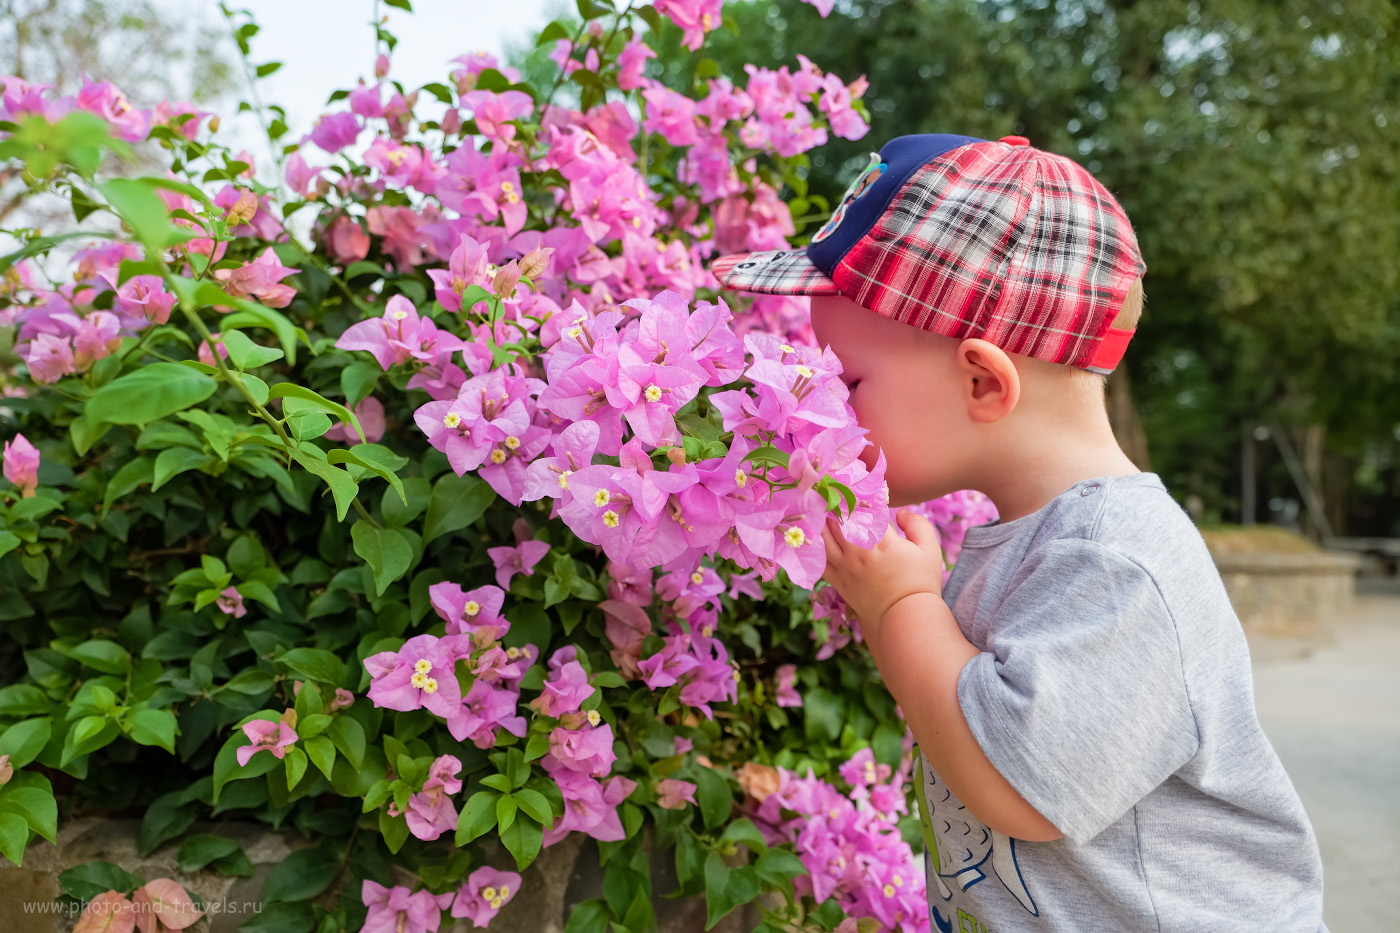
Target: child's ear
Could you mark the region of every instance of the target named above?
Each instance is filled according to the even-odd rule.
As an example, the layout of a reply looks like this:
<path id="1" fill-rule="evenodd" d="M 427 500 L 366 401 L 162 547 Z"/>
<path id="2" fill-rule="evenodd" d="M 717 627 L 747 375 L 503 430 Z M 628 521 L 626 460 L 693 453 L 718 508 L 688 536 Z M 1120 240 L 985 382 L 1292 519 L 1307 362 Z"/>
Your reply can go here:
<path id="1" fill-rule="evenodd" d="M 959 343 L 955 360 L 969 416 L 976 422 L 993 423 L 1007 416 L 1018 404 L 1021 391 L 1021 382 L 1016 366 L 1007 353 L 988 341 L 978 338 L 970 338 Z"/>

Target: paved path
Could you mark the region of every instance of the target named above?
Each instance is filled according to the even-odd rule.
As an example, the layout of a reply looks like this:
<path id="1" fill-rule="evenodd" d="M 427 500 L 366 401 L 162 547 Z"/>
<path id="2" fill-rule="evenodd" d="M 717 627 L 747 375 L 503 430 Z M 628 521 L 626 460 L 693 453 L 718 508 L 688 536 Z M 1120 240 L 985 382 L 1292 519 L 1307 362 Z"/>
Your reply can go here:
<path id="1" fill-rule="evenodd" d="M 1312 648 L 1277 639 L 1251 639 L 1258 716 L 1288 771 L 1315 826 L 1324 864 L 1326 921 L 1332 933 L 1395 933 L 1400 930 L 1400 586 L 1358 595 L 1354 609 L 1329 627 L 1330 637 Z"/>

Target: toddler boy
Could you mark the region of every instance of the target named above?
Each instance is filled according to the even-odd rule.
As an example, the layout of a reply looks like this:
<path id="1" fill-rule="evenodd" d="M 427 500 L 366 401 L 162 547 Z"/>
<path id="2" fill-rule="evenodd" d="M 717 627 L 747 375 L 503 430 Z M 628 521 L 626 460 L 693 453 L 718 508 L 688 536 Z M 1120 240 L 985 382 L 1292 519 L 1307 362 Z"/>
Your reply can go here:
<path id="1" fill-rule="evenodd" d="M 1140 472 L 1116 444 L 1104 409 L 1103 378 L 1120 361 L 1141 311 L 1143 263 L 1128 218 L 1114 199 L 1083 167 L 1011 137 L 994 142 L 947 134 L 898 137 L 883 148 L 805 249 L 722 258 L 713 269 L 725 287 L 760 293 L 812 296 L 813 330 L 841 359 L 853 407 L 872 444 L 866 457 L 884 452 L 892 505 L 912 504 L 968 487 L 987 493 L 1001 521 L 971 529 L 947 587 L 941 588 L 942 557 L 933 526 L 908 512 L 873 551 L 847 545 L 833 522 L 827 527 L 828 579 L 853 608 L 884 681 L 899 702 L 921 750 L 916 782 L 926 845 L 930 920 L 937 931 L 1323 931 L 1321 867 L 1316 841 L 1300 800 L 1256 719 L 1247 644 L 1203 540 L 1154 474 Z"/>

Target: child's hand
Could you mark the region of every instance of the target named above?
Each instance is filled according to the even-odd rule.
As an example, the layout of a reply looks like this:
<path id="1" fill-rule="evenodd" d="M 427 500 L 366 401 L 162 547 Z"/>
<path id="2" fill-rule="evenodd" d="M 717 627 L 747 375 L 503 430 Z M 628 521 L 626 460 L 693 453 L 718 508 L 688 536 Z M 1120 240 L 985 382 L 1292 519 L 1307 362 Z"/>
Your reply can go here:
<path id="1" fill-rule="evenodd" d="M 868 550 L 849 543 L 844 540 L 834 519 L 829 519 L 823 531 L 828 566 L 822 576 L 834 586 L 859 618 L 868 636 L 872 627 L 877 627 L 890 607 L 906 596 L 918 593 L 930 593 L 940 597 L 944 563 L 935 528 L 927 518 L 901 509 L 895 519 L 908 538 L 901 538 L 892 527 L 874 548 Z"/>

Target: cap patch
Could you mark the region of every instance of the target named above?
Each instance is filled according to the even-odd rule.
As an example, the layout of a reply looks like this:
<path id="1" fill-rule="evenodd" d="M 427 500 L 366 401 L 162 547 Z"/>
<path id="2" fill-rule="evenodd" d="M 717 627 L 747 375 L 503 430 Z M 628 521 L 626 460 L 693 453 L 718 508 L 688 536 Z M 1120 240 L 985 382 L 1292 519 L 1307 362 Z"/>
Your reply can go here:
<path id="1" fill-rule="evenodd" d="M 837 230 L 846 215 L 848 206 L 863 196 L 888 168 L 888 163 L 882 161 L 879 153 L 872 153 L 870 165 L 851 183 L 844 195 L 841 202 L 826 223 L 811 239 L 811 243 L 820 243 Z"/>

